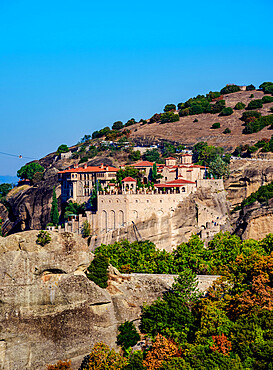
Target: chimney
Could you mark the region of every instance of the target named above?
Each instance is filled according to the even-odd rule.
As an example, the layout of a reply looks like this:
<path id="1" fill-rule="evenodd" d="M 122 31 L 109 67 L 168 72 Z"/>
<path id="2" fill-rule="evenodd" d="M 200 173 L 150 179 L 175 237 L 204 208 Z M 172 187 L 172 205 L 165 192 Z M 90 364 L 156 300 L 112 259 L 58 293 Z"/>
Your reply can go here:
<path id="1" fill-rule="evenodd" d="M 108 165 L 106 168 L 106 171 L 110 170 L 109 169 Z"/>
<path id="2" fill-rule="evenodd" d="M 87 163 L 85 163 L 83 167 L 84 168 L 86 169 L 87 167 Z"/>
<path id="3" fill-rule="evenodd" d="M 101 167 L 102 170 L 103 168 L 103 164 L 102 162 L 100 167 Z"/>

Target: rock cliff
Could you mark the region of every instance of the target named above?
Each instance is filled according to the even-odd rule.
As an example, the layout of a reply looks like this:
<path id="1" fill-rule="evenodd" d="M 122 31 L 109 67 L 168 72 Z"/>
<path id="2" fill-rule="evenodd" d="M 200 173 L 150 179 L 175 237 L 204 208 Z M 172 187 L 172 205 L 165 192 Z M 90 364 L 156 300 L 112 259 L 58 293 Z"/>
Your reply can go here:
<path id="1" fill-rule="evenodd" d="M 58 359 L 70 358 L 75 368 L 79 365 L 82 359 L 90 350 L 95 342 L 102 341 L 114 348 L 118 325 L 126 320 L 136 320 L 140 318 L 141 306 L 144 302 L 150 303 L 169 287 L 169 283 L 156 276 L 122 276 L 114 268 L 110 269 L 110 281 L 107 289 L 102 289 L 92 282 L 88 280 L 83 272 L 89 264 L 93 257 L 84 239 L 68 233 L 59 234 L 55 232 L 51 233 L 51 241 L 43 247 L 36 243 L 38 231 L 26 231 L 0 239 L 0 368 L 5 370 L 44 369 L 46 363 L 55 363 Z"/>

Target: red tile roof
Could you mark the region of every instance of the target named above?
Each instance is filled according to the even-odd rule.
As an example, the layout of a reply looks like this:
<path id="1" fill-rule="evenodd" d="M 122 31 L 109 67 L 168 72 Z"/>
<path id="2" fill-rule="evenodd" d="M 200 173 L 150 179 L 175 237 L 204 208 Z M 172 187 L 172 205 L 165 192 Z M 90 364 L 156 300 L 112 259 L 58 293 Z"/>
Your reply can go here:
<path id="1" fill-rule="evenodd" d="M 110 166 L 106 166 L 102 164 L 101 166 L 87 166 L 85 169 L 84 167 L 70 168 L 66 170 L 62 171 L 59 171 L 59 173 L 78 173 L 99 172 L 117 172 L 119 169 Z"/>
<path id="2" fill-rule="evenodd" d="M 131 165 L 131 166 L 136 167 L 152 167 L 154 163 L 155 162 L 144 161 L 143 161 L 136 163 Z M 157 164 L 155 165 L 160 166 L 161 166 L 163 165 Z"/>
<path id="3" fill-rule="evenodd" d="M 172 157 L 169 157 L 165 159 L 169 160 L 176 160 L 176 158 Z"/>
<path id="4" fill-rule="evenodd" d="M 130 177 L 127 177 L 123 179 L 122 182 L 137 182 L 134 178 Z"/>
<path id="5" fill-rule="evenodd" d="M 159 188 L 168 187 L 177 187 L 184 186 L 186 184 L 195 184 L 195 182 L 182 179 L 175 179 L 177 180 L 170 181 L 164 184 L 155 184 L 155 186 Z"/>

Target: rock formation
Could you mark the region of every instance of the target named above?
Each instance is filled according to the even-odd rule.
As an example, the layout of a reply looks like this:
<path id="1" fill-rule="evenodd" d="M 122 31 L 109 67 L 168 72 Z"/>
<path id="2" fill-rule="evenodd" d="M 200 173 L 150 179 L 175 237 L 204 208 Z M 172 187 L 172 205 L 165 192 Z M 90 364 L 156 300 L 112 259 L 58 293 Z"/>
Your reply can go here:
<path id="1" fill-rule="evenodd" d="M 112 347 L 116 347 L 117 326 L 127 320 L 136 320 L 140 319 L 141 307 L 144 302 L 150 303 L 170 287 L 173 277 L 146 275 L 137 274 L 130 276 L 122 276 L 114 267 L 110 268 L 110 280 L 107 289 L 102 289 L 92 282 L 88 280 L 84 272 L 93 257 L 84 239 L 73 234 L 51 232 L 51 241 L 43 247 L 36 243 L 38 231 L 25 231 L 0 239 L 0 369 L 11 370 L 25 370 L 44 369 L 46 364 L 55 363 L 59 360 L 72 359 L 73 368 L 77 368 L 85 355 L 89 353 L 93 345 L 98 341 L 102 341 Z M 200 285 L 204 290 L 215 277 L 202 278 Z"/>

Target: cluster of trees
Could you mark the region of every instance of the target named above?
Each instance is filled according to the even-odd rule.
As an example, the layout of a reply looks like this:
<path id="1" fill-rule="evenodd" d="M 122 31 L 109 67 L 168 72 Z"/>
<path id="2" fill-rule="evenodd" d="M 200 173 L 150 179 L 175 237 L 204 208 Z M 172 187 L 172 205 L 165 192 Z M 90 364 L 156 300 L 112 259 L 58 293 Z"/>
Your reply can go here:
<path id="1" fill-rule="evenodd" d="M 228 94 L 240 91 L 240 87 L 238 85 L 232 84 L 233 85 L 228 85 L 221 89 L 220 92 L 222 94 Z"/>
<path id="2" fill-rule="evenodd" d="M 273 126 L 273 114 L 269 114 L 271 115 L 263 116 L 260 115 L 260 116 L 256 118 L 253 116 L 249 116 L 245 121 L 245 126 L 243 130 L 243 133 L 246 134 L 250 134 L 258 132 L 267 126 Z M 248 112 L 250 113 L 259 113 L 254 111 L 252 112 Z M 248 113 L 247 112 L 243 112 L 246 113 Z M 242 118 L 244 121 L 243 117 Z"/>
<path id="3" fill-rule="evenodd" d="M 161 251 L 157 249 L 153 243 L 149 241 L 137 242 L 130 243 L 126 240 L 107 245 L 102 245 L 96 249 L 95 254 L 105 256 L 111 264 L 123 272 L 151 273 L 168 274 L 176 274 L 188 268 L 197 274 L 221 274 L 225 270 L 227 265 L 235 261 L 237 256 L 256 249 L 264 255 L 270 254 L 273 250 L 273 235 L 259 242 L 254 240 L 248 241 L 241 241 L 239 237 L 226 232 L 217 234 L 209 244 L 207 248 L 204 247 L 204 243 L 198 236 L 193 235 L 187 243 L 182 243 L 172 252 Z M 270 245 L 265 250 L 264 246 L 267 240 Z"/>
<path id="4" fill-rule="evenodd" d="M 265 94 L 273 94 L 273 83 L 271 82 L 265 82 L 263 83 L 259 86 L 260 90 L 261 88 Z"/>
<path id="5" fill-rule="evenodd" d="M 242 201 L 241 206 L 243 207 L 251 204 L 258 200 L 259 203 L 263 203 L 268 202 L 268 200 L 273 198 L 273 182 L 269 183 L 271 184 L 260 186 L 259 189 L 257 191 L 252 193 L 252 194 Z"/>
<path id="6" fill-rule="evenodd" d="M 13 185 L 8 183 L 2 183 L 4 184 L 0 184 L 0 201 L 3 201 L 6 197 L 6 196 L 13 187 Z"/>
<path id="7" fill-rule="evenodd" d="M 179 111 L 179 115 L 182 116 L 194 115 L 204 113 L 210 113 L 215 114 L 220 113 L 224 110 L 225 106 L 225 100 L 221 99 L 221 94 L 218 92 L 210 92 L 210 93 L 205 96 L 206 95 L 199 95 L 193 98 L 191 98 L 184 103 L 179 103 L 178 105 Z M 214 104 L 210 104 L 213 100 L 217 100 Z"/>
<path id="8" fill-rule="evenodd" d="M 198 163 L 197 164 L 209 167 L 208 171 L 210 176 L 211 175 L 216 178 L 220 178 L 224 176 L 228 176 L 229 172 L 230 155 L 224 155 L 224 149 L 221 147 L 210 146 L 205 142 L 200 142 L 194 145 L 193 156 L 194 161 Z"/>
<path id="9" fill-rule="evenodd" d="M 31 182 L 35 182 L 36 178 L 40 178 L 41 176 L 41 180 L 45 169 L 37 162 L 32 162 L 30 163 L 25 165 L 20 168 L 17 172 L 17 176 L 21 179 L 28 179 L 33 181 Z"/>
<path id="10" fill-rule="evenodd" d="M 272 308 L 273 296 L 273 234 L 269 235 L 261 241 L 250 240 L 242 241 L 236 236 L 220 232 L 209 244 L 208 248 L 203 247 L 200 240 L 195 236 L 179 252 L 181 259 L 180 273 L 169 291 L 149 305 L 144 305 L 141 316 L 140 332 L 152 339 L 152 343 L 143 350 L 132 352 L 130 349 L 140 337 L 131 321 L 120 325 L 116 342 L 122 346 L 123 352 L 118 353 L 102 343 L 97 343 L 92 349 L 89 355 L 85 357 L 81 365 L 80 370 L 98 369 L 143 370 L 187 370 L 234 369 L 265 370 L 273 368 L 273 312 Z M 213 267 L 212 272 L 221 274 L 205 296 L 198 291 L 196 274 L 198 266 L 203 268 L 204 263 L 212 263 Z M 204 261 L 204 253 L 211 253 L 209 258 Z M 114 247 L 111 252 L 116 253 Z M 51 369 L 60 369 L 59 366 Z M 144 261 L 146 259 L 138 255 Z"/>

